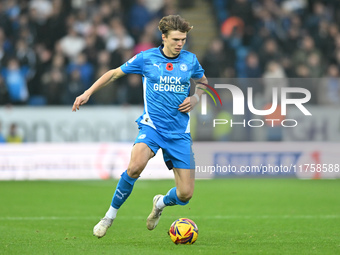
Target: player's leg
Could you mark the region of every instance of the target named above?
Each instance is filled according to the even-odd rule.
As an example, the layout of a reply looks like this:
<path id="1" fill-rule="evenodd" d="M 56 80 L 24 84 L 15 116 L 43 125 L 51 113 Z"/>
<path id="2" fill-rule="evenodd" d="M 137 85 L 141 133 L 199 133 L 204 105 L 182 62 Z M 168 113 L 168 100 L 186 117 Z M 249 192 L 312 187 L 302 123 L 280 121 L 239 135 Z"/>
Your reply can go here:
<path id="1" fill-rule="evenodd" d="M 176 187 L 172 188 L 168 193 L 170 195 L 166 195 L 163 200 L 165 204 L 166 205 L 170 205 L 174 203 L 180 205 L 184 205 L 188 204 L 193 195 L 194 189 L 195 178 L 195 174 L 194 169 L 182 169 L 174 168 L 173 171 L 174 171 L 175 181 Z"/>
<path id="2" fill-rule="evenodd" d="M 173 145 L 168 148 L 166 152 L 170 160 L 168 164 L 169 170 L 172 166 L 174 174 L 176 187 L 170 189 L 163 199 L 164 206 L 181 205 L 186 205 L 192 197 L 194 191 L 195 173 L 195 161 L 194 156 L 191 145 L 192 145 L 192 141 L 189 134 L 183 134 L 181 139 L 172 139 Z M 162 201 L 159 201 L 159 206 L 162 206 Z"/>
<path id="3" fill-rule="evenodd" d="M 113 196 L 111 205 L 104 218 L 94 227 L 93 234 L 99 238 L 105 236 L 107 229 L 111 226 L 113 221 L 116 217 L 117 212 L 120 207 L 124 203 L 131 193 L 135 182 L 138 178 L 145 167 L 150 158 L 154 157 L 154 152 L 149 148 L 147 144 L 143 143 L 136 143 L 132 149 L 130 162 L 126 171 L 122 174 L 120 179 L 117 185 L 115 192 Z"/>
<path id="4" fill-rule="evenodd" d="M 167 206 L 180 205 L 187 205 L 192 196 L 194 191 L 194 187 L 195 177 L 194 169 L 182 169 L 174 168 L 173 171 L 174 171 L 175 181 L 176 186 L 169 190 L 167 194 L 163 197 L 163 199 L 158 202 L 157 206 L 160 208 Z"/>
<path id="5" fill-rule="evenodd" d="M 180 205 L 184 205 L 188 204 L 193 194 L 194 190 L 194 184 L 195 180 L 194 175 L 194 169 L 185 169 L 173 168 L 174 173 L 176 186 L 168 191 L 168 192 L 165 196 L 161 195 L 156 195 L 153 200 L 153 207 L 152 211 L 147 219 L 147 228 L 152 231 L 157 225 L 160 219 L 161 214 L 163 210 L 166 206 Z"/>
<path id="6" fill-rule="evenodd" d="M 138 143 L 134 145 L 131 154 L 131 158 L 127 170 L 122 174 L 120 179 L 117 185 L 116 190 L 113 197 L 111 205 L 114 208 L 118 210 L 120 207 L 126 200 L 131 193 L 135 182 L 139 177 L 146 165 L 150 158 L 154 157 L 154 152 L 144 143 Z M 106 216 L 113 218 L 116 216 L 108 213 Z"/>
<path id="7" fill-rule="evenodd" d="M 158 224 L 162 211 L 166 206 L 181 205 L 186 205 L 189 201 L 193 193 L 194 187 L 194 181 L 195 177 L 194 172 L 195 165 L 193 153 L 191 147 L 191 139 L 190 134 L 183 134 L 175 137 L 165 138 L 166 146 L 162 148 L 164 160 L 168 168 L 174 170 L 174 172 L 176 187 L 170 189 L 166 195 L 156 195 L 153 200 L 153 208 L 147 220 L 147 228 L 150 230 L 154 229 Z"/>

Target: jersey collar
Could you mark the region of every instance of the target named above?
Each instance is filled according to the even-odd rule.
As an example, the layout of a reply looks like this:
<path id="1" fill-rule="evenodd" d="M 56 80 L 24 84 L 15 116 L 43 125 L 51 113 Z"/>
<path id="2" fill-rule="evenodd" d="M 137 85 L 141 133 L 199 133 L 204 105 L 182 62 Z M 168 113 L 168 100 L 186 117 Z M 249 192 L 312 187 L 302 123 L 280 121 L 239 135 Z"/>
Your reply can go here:
<path id="1" fill-rule="evenodd" d="M 164 46 L 162 43 L 159 47 L 159 49 L 161 53 L 165 58 L 170 59 L 177 59 L 178 58 L 180 54 L 176 55 L 178 56 L 173 57 L 169 57 L 165 55 L 163 51 Z"/>

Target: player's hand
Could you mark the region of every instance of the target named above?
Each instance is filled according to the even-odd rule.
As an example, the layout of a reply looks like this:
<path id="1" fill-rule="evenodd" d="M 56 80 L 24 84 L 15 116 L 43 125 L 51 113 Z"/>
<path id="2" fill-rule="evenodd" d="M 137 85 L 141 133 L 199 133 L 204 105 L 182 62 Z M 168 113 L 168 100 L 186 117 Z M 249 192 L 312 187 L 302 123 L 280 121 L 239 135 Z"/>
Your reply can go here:
<path id="1" fill-rule="evenodd" d="M 190 96 L 192 97 L 188 97 L 182 102 L 184 103 L 180 104 L 178 110 L 181 112 L 189 112 L 194 108 L 197 103 L 197 100 L 195 96 Z"/>
<path id="2" fill-rule="evenodd" d="M 72 112 L 73 111 L 79 110 L 79 107 L 82 105 L 86 104 L 88 101 L 90 97 L 90 95 L 88 93 L 84 92 L 84 93 L 76 98 L 72 108 Z"/>

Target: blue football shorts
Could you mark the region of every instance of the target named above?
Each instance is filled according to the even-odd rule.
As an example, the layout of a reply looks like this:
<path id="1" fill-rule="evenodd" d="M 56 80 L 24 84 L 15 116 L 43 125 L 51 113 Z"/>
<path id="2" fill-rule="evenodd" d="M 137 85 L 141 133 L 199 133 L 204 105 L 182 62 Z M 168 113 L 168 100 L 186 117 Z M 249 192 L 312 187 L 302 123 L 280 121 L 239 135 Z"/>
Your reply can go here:
<path id="1" fill-rule="evenodd" d="M 149 126 L 143 124 L 139 124 L 139 133 L 134 143 L 145 143 L 156 155 L 157 151 L 161 148 L 163 153 L 163 158 L 165 163 L 169 170 L 174 168 L 187 169 L 195 169 L 195 165 L 194 154 L 192 150 L 192 142 L 191 138 L 190 133 L 176 134 L 162 134 L 153 128 Z"/>

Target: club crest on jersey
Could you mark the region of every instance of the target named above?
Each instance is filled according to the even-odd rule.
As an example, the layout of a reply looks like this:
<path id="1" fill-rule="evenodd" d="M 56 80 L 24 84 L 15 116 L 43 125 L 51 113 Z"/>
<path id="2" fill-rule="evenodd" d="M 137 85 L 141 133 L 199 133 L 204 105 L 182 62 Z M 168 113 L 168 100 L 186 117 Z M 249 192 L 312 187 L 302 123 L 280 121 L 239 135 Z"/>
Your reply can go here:
<path id="1" fill-rule="evenodd" d="M 167 63 L 166 66 L 166 70 L 171 71 L 173 70 L 173 64 L 171 63 Z"/>
<path id="2" fill-rule="evenodd" d="M 181 63 L 183 64 L 180 64 L 180 70 L 184 72 L 186 72 L 188 69 L 186 64 L 185 63 Z"/>

